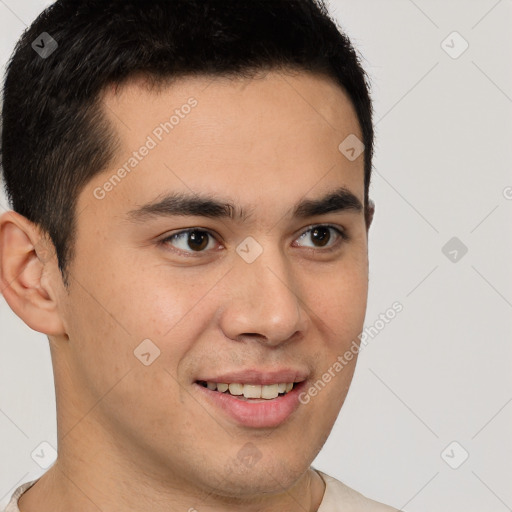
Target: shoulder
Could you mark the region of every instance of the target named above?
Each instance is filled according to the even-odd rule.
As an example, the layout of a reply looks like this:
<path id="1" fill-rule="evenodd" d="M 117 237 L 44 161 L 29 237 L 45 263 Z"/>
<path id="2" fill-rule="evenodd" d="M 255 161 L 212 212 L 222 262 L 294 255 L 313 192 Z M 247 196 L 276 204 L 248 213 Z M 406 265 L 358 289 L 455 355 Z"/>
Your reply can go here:
<path id="1" fill-rule="evenodd" d="M 2 512 L 19 512 L 18 501 L 22 494 L 35 484 L 40 478 L 33 480 L 22 484 L 16 489 L 12 495 L 10 500 L 6 507 Z"/>
<path id="2" fill-rule="evenodd" d="M 331 476 L 316 469 L 315 469 L 325 482 L 326 486 L 324 497 L 317 512 L 401 512 L 394 508 L 370 499 Z"/>

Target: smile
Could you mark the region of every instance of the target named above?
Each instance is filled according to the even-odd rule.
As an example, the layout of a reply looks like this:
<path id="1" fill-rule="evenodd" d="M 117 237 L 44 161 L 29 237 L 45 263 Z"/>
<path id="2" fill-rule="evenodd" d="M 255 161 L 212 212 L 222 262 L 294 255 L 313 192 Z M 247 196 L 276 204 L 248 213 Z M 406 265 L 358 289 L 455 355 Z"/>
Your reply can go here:
<path id="1" fill-rule="evenodd" d="M 194 386 L 198 393 L 198 401 L 202 403 L 206 409 L 212 411 L 212 416 L 219 415 L 233 421 L 239 426 L 255 428 L 274 428 L 283 424 L 292 417 L 301 404 L 298 397 L 308 381 L 289 383 L 278 383 L 262 385 L 256 384 L 228 383 L 216 383 L 202 380 L 194 382 Z"/>
<path id="2" fill-rule="evenodd" d="M 277 398 L 279 396 L 283 396 L 293 389 L 294 383 L 278 383 L 266 385 L 235 383 L 219 383 L 202 381 L 198 381 L 199 384 L 213 391 L 217 391 L 221 393 L 226 393 L 238 397 L 242 400 L 249 400 L 262 399 L 269 400 Z"/>

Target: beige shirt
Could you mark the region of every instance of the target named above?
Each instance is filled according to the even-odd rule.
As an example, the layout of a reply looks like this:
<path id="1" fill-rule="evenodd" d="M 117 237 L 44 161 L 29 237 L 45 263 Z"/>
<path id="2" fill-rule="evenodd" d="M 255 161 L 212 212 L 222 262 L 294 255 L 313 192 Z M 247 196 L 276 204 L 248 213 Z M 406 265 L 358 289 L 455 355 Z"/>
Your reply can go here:
<path id="1" fill-rule="evenodd" d="M 315 469 L 325 482 L 326 486 L 325 493 L 317 512 L 400 512 L 396 509 L 382 504 L 372 500 L 355 491 L 336 479 L 316 469 Z M 18 505 L 18 501 L 22 494 L 38 481 L 38 479 L 20 485 L 15 491 L 7 507 L 3 512 L 20 512 Z"/>

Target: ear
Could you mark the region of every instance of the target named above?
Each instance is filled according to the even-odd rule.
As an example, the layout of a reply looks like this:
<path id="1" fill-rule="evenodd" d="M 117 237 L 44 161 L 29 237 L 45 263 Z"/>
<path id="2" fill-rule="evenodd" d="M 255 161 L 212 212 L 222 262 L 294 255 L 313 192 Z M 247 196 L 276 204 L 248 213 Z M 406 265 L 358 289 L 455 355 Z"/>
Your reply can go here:
<path id="1" fill-rule="evenodd" d="M 366 227 L 367 231 L 367 233 L 373 220 L 374 215 L 375 211 L 375 205 L 374 201 L 370 199 L 366 208 L 365 213 Z"/>
<path id="2" fill-rule="evenodd" d="M 52 287 L 52 283 L 58 276 L 50 267 L 55 267 L 53 245 L 47 238 L 42 236 L 41 231 L 27 219 L 14 211 L 9 211 L 0 216 L 0 291 L 15 314 L 34 330 L 50 335 L 59 335 L 64 333 L 64 326 L 59 315 L 57 304 L 57 296 Z M 47 277 L 52 275 L 55 279 Z"/>

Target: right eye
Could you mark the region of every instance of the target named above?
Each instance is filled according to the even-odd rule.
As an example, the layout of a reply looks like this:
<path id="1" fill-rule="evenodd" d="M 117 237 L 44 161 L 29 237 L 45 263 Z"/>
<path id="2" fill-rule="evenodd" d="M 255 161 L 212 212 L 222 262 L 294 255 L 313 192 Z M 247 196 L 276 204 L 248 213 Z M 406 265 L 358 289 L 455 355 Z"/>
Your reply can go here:
<path id="1" fill-rule="evenodd" d="M 167 248 L 170 245 L 179 251 L 188 255 L 192 255 L 195 253 L 204 253 L 209 246 L 209 238 L 216 239 L 209 231 L 197 228 L 190 228 L 192 229 L 183 230 L 170 235 L 158 242 Z"/>

